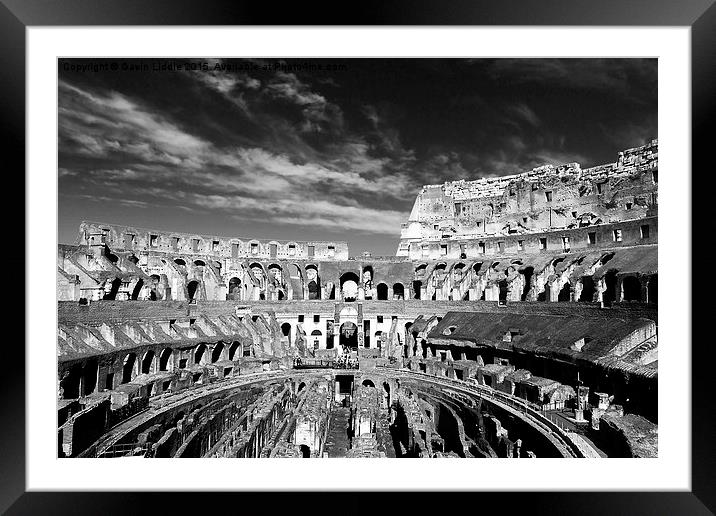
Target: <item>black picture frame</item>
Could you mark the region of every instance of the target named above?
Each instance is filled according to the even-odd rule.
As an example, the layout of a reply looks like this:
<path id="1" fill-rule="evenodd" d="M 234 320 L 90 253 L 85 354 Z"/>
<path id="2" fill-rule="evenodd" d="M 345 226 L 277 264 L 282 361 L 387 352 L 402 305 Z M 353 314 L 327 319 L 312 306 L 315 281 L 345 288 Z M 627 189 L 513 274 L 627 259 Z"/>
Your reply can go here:
<path id="1" fill-rule="evenodd" d="M 117 1 L 105 0 L 0 0 L 0 107 L 3 156 L 17 158 L 17 170 L 25 170 L 25 29 L 31 26 L 96 25 L 464 25 L 683 26 L 691 27 L 692 118 L 692 169 L 698 173 L 692 176 L 692 247 L 691 251 L 693 272 L 705 266 L 695 246 L 705 234 L 711 238 L 714 221 L 709 197 L 715 176 L 710 139 L 716 120 L 716 7 L 713 0 L 525 0 L 391 1 L 363 1 L 355 6 L 341 2 L 279 5 L 258 2 L 194 0 Z M 473 504 L 486 508 L 494 502 L 505 509 L 529 509 L 530 514 L 712 514 L 716 509 L 716 410 L 709 382 L 715 353 L 707 332 L 702 340 L 692 323 L 692 488 L 690 492 L 478 493 Z M 205 498 L 188 493 L 172 493 L 165 495 L 129 493 L 25 492 L 25 392 L 25 350 L 16 340 L 4 342 L 5 369 L 0 377 L 0 387 L 5 395 L 0 408 L 2 425 L 0 447 L 0 511 L 10 514 L 124 514 L 158 510 L 151 505 L 159 501 L 162 513 L 185 512 L 193 505 L 208 509 Z M 692 310 L 692 322 L 702 324 L 709 319 L 708 278 L 704 276 L 704 286 L 688 277 L 681 278 L 692 285 Z M 293 511 L 318 510 L 316 503 L 296 504 L 296 500 L 319 500 L 309 495 L 274 493 L 267 496 L 272 509 L 283 503 Z M 225 494 L 211 493 L 211 505 L 241 508 L 236 501 L 245 493 Z M 354 511 L 367 499 L 359 493 L 348 493 L 339 498 L 344 511 Z M 422 506 L 427 499 L 418 493 L 415 497 L 400 496 L 401 510 L 407 510 L 411 500 Z M 23 250 L 18 246 L 14 261 L 7 264 L 19 268 Z M 662 345 L 688 346 L 690 342 L 668 343 Z M 23 294 L 14 301 L 25 307 Z M 665 390 L 673 379 L 662 379 Z M 24 193 L 24 180 L 18 186 Z M 706 246 L 700 252 L 707 258 Z"/>

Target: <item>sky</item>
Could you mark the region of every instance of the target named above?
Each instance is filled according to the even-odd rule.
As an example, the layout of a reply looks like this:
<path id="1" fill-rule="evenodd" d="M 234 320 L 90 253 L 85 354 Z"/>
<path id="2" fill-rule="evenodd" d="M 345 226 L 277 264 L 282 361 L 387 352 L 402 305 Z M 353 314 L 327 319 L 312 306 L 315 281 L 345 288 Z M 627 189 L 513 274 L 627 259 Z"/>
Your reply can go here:
<path id="1" fill-rule="evenodd" d="M 546 164 L 580 163 L 583 168 L 616 161 L 618 151 L 644 144 L 657 136 L 657 59 L 60 59 L 58 89 L 58 227 L 60 243 L 74 243 L 81 220 L 230 237 L 287 240 L 347 240 L 353 257 L 369 250 L 374 256 L 395 254 L 401 230 L 422 185 L 519 173 Z"/>

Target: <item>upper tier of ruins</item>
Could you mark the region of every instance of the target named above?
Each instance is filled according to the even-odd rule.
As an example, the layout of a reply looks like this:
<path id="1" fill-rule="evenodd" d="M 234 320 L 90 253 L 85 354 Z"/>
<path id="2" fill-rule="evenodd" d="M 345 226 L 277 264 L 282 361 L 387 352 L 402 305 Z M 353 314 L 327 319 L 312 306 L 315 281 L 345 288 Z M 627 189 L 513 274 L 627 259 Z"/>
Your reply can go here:
<path id="1" fill-rule="evenodd" d="M 425 185 L 417 197 L 407 223 L 403 224 L 397 255 L 417 259 L 426 257 L 426 250 L 433 244 L 457 240 L 464 243 L 493 240 L 505 236 L 553 232 L 642 219 L 656 216 L 658 204 L 658 143 L 656 138 L 646 145 L 621 151 L 616 162 L 585 169 L 577 163 L 570 163 L 559 166 L 545 165 L 520 174 L 467 181 L 452 181 L 439 185 Z M 529 252 L 531 247 L 516 244 L 517 250 Z M 537 242 L 533 250 L 540 249 Z"/>

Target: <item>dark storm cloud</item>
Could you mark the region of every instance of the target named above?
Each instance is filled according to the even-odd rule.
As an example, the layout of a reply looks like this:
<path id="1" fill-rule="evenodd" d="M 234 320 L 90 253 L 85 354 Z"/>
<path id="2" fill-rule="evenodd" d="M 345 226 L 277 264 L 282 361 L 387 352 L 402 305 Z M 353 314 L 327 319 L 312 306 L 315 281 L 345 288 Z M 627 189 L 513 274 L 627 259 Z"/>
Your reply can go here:
<path id="1" fill-rule="evenodd" d="M 342 65 L 334 72 L 289 66 L 298 61 L 214 60 L 177 62 L 203 65 L 177 72 L 61 72 L 59 83 L 59 175 L 61 228 L 74 226 L 79 204 L 86 213 L 83 218 L 103 219 L 108 205 L 123 206 L 121 222 L 151 226 L 156 213 L 176 214 L 174 228 L 228 234 L 259 236 L 251 231 L 269 224 L 276 228 L 273 238 L 315 238 L 321 231 L 364 243 L 376 241 L 375 252 L 391 254 L 421 184 L 516 173 L 547 163 L 579 162 L 587 166 L 615 160 L 617 150 L 643 143 L 656 135 L 656 62 L 639 60 L 313 60 L 317 65 Z M 149 66 L 157 61 L 143 60 L 132 62 Z"/>

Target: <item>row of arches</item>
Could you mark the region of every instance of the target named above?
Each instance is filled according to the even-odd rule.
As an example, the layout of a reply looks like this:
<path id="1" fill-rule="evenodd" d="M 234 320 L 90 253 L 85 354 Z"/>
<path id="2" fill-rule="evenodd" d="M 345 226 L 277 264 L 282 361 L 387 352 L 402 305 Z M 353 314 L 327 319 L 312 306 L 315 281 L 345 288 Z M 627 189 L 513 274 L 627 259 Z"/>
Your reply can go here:
<path id="1" fill-rule="evenodd" d="M 219 341 L 212 348 L 202 342 L 191 351 L 192 363 L 185 359 L 175 360 L 178 355 L 177 350 L 168 347 L 163 349 L 157 357 L 155 350 L 150 349 L 140 356 L 134 352 L 127 353 L 122 360 L 121 373 L 117 376 L 119 381 L 115 383 L 115 371 L 108 371 L 105 380 L 104 389 L 111 390 L 118 384 L 124 384 L 132 382 L 137 376 L 153 374 L 161 372 L 172 372 L 176 369 L 182 369 L 192 365 L 207 365 L 227 360 L 232 361 L 238 360 L 242 356 L 251 356 L 251 346 L 246 344 L 242 345 L 238 340 L 228 344 Z M 98 389 L 98 378 L 99 368 L 96 359 L 91 359 L 82 364 L 75 364 L 64 372 L 60 381 L 61 398 L 66 399 L 73 399 L 91 394 Z"/>

